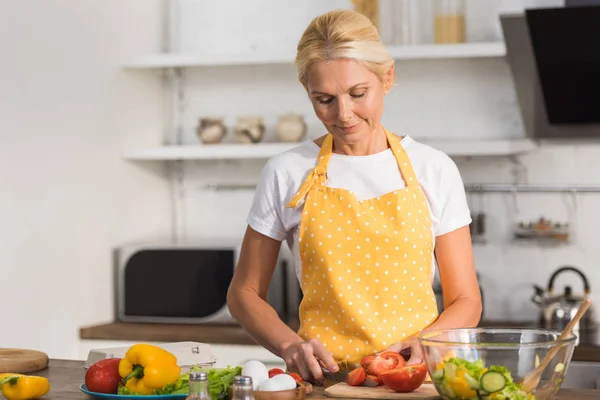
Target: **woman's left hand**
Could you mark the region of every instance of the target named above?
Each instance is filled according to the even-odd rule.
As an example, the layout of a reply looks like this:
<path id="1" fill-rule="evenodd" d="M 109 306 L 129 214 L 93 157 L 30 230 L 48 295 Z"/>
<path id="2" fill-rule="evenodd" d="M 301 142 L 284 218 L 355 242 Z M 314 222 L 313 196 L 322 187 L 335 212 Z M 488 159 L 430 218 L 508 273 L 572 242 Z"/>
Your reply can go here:
<path id="1" fill-rule="evenodd" d="M 389 351 L 399 353 L 401 354 L 410 351 L 410 357 L 406 364 L 409 365 L 420 364 L 424 362 L 423 350 L 416 337 L 412 336 L 401 342 L 396 343 L 388 347 L 385 351 Z"/>

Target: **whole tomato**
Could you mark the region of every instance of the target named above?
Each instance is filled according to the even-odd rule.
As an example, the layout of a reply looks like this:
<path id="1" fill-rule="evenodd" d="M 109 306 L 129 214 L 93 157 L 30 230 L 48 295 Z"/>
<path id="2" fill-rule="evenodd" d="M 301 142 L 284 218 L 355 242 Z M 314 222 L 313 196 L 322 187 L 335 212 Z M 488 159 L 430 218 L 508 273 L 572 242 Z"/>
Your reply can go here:
<path id="1" fill-rule="evenodd" d="M 119 364 L 122 358 L 108 358 L 99 361 L 90 366 L 85 375 L 85 384 L 88 390 L 92 392 L 111 394 L 117 394 L 119 384 L 121 380 L 119 372 Z"/>
<path id="2" fill-rule="evenodd" d="M 278 368 L 273 368 L 269 370 L 268 373 L 269 378 L 271 378 L 275 376 L 280 374 L 284 374 L 284 372 L 282 369 Z"/>
<path id="3" fill-rule="evenodd" d="M 426 378 L 428 370 L 426 365 L 423 363 L 415 365 L 404 366 L 384 372 L 380 376 L 384 385 L 388 388 L 397 392 L 411 392 L 419 388 L 423 383 Z"/>
<path id="4" fill-rule="evenodd" d="M 303 384 L 303 380 L 299 374 L 294 372 L 289 372 L 289 375 L 296 381 L 298 385 L 302 385 Z"/>

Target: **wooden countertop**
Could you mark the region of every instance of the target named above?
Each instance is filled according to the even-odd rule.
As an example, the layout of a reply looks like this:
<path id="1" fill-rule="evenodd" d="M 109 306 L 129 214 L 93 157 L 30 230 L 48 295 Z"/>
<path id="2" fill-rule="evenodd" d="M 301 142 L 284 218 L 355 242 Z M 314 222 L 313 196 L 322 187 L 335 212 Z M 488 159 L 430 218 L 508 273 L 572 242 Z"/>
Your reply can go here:
<path id="1" fill-rule="evenodd" d="M 33 374 L 47 377 L 50 381 L 50 392 L 41 400 L 88 400 L 91 398 L 79 390 L 79 386 L 84 382 L 84 361 L 61 360 L 51 359 L 48 368 Z M 591 400 L 600 398 L 600 390 L 576 390 L 564 389 L 559 392 L 558 400 Z M 313 392 L 308 397 L 309 399 L 320 400 L 331 399 L 324 396 L 322 387 L 315 387 Z M 5 398 L 0 395 L 0 400 Z"/>
<path id="2" fill-rule="evenodd" d="M 85 327 L 80 328 L 80 339 L 158 342 L 168 342 L 191 341 L 212 344 L 250 345 L 256 345 L 255 341 L 250 337 L 240 325 L 207 325 L 131 323 L 118 322 L 104 324 Z M 576 361 L 583 361 L 600 362 L 600 344 L 587 344 L 583 343 L 576 347 L 572 359 Z M 518 323 L 506 321 L 494 321 L 490 322 L 484 321 L 479 326 L 496 327 L 530 327 L 525 323 Z M 292 329 L 297 330 L 298 322 L 287 323 Z"/>

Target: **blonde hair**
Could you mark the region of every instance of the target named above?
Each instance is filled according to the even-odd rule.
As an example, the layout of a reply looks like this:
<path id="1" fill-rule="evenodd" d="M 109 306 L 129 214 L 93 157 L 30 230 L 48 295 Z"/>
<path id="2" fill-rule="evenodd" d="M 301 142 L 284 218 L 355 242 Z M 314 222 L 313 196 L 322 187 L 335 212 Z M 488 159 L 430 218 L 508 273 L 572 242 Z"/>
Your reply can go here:
<path id="1" fill-rule="evenodd" d="M 379 77 L 382 82 L 393 65 L 394 61 L 381 41 L 377 29 L 367 17 L 362 14 L 352 10 L 334 10 L 314 18 L 304 32 L 297 46 L 297 53 L 295 62 L 299 80 L 307 89 L 307 71 L 315 61 L 326 61 L 343 58 L 352 59 L 360 63 Z M 394 74 L 392 84 L 397 80 Z"/>

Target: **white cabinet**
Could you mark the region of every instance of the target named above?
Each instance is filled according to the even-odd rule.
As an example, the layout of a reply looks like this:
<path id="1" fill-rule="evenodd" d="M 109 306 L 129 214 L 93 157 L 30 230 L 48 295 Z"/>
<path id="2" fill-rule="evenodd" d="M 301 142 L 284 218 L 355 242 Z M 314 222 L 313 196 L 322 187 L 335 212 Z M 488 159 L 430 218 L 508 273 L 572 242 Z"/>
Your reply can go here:
<path id="1" fill-rule="evenodd" d="M 214 367 L 240 366 L 248 360 L 258 360 L 265 364 L 267 368 L 284 368 L 285 364 L 282 359 L 276 356 L 266 349 L 260 346 L 256 345 L 210 344 L 213 353 L 218 360 Z M 77 353 L 77 359 L 82 360 L 86 360 L 90 349 L 121 347 L 128 347 L 140 342 L 138 341 L 96 340 L 80 340 Z M 146 342 L 145 343 L 158 344 L 161 342 Z"/>
<path id="2" fill-rule="evenodd" d="M 211 346 L 213 352 L 217 358 L 216 367 L 236 366 L 240 365 L 249 360 L 257 360 L 262 362 L 268 369 L 277 367 L 278 368 L 285 369 L 285 364 L 282 359 L 276 356 L 266 349 L 260 346 L 248 345 L 226 345 L 216 344 Z"/>
<path id="3" fill-rule="evenodd" d="M 79 340 L 77 355 L 77 360 L 86 360 L 88 356 L 89 351 L 92 349 L 110 348 L 117 347 L 129 347 L 137 343 L 140 343 L 140 341 L 133 341 L 111 340 Z M 144 343 L 157 344 L 160 342 L 145 342 Z"/>

